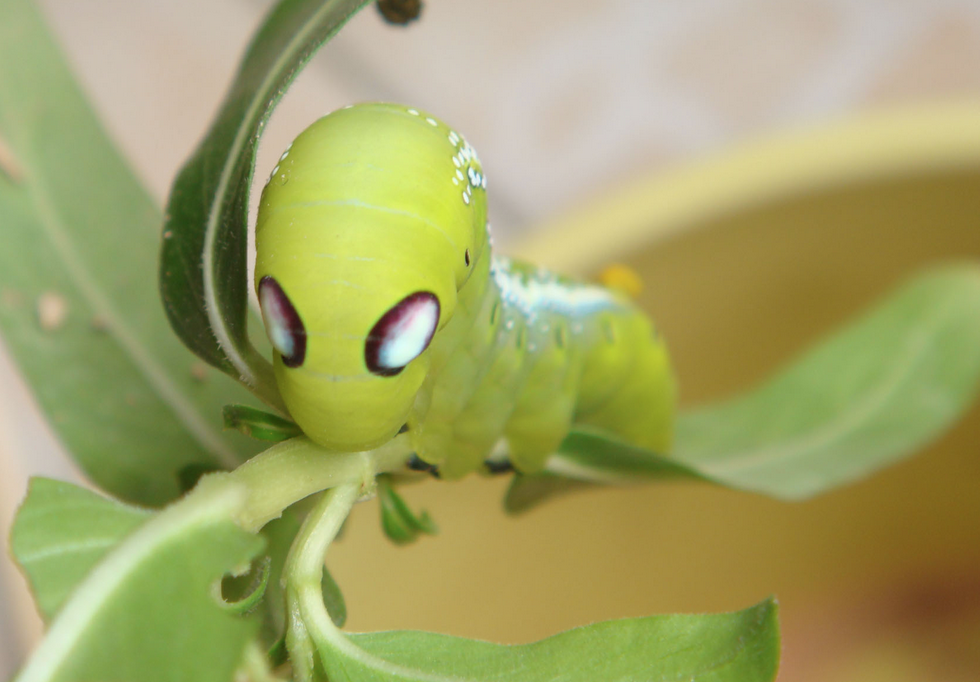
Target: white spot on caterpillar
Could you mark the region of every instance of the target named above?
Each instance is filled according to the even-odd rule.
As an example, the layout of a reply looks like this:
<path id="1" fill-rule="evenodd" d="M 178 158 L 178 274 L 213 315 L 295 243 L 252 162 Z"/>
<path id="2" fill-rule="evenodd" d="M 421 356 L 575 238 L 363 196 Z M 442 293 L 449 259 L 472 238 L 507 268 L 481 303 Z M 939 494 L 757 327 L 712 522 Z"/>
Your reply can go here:
<path id="1" fill-rule="evenodd" d="M 459 168 L 462 166 L 461 161 L 455 156 L 453 156 L 452 159 L 456 167 Z"/>
<path id="2" fill-rule="evenodd" d="M 515 324 L 513 320 L 510 319 L 506 320 L 505 325 L 504 325 L 507 330 L 511 330 L 513 329 Z"/>
<path id="3" fill-rule="evenodd" d="M 407 109 L 407 113 L 411 114 L 409 115 L 419 116 L 419 112 L 415 109 Z"/>
<path id="4" fill-rule="evenodd" d="M 457 169 L 456 173 L 456 177 L 461 181 L 465 178 L 464 177 L 461 171 Z"/>
<path id="5" fill-rule="evenodd" d="M 436 120 L 430 117 L 425 118 L 426 122 L 430 124 L 431 126 L 436 127 L 438 124 Z"/>
<path id="6" fill-rule="evenodd" d="M 279 351 L 282 355 L 287 357 L 292 356 L 296 349 L 296 344 L 294 335 L 290 328 L 289 317 L 284 304 L 272 287 L 260 287 L 258 294 L 263 320 L 270 340 L 275 349 Z"/>
<path id="7" fill-rule="evenodd" d="M 567 316 L 581 316 L 599 311 L 619 308 L 623 305 L 604 288 L 587 285 L 567 284 L 560 282 L 554 274 L 540 269 L 533 273 L 528 273 L 512 270 L 510 260 L 498 256 L 494 260 L 497 266 L 490 271 L 502 300 L 521 313 L 529 325 L 533 323 L 541 311 L 548 311 Z M 572 333 L 580 333 L 582 329 L 580 324 L 572 323 Z"/>
<path id="8" fill-rule="evenodd" d="M 284 160 L 288 157 L 289 153 L 289 149 L 287 149 L 281 156 L 280 158 L 280 162 Z"/>
<path id="9" fill-rule="evenodd" d="M 463 200 L 465 204 L 469 205 L 470 201 L 470 197 L 469 193 L 465 190 L 464 189 L 462 196 Z"/>
<path id="10" fill-rule="evenodd" d="M 460 142 L 459 137 L 455 131 L 450 131 L 448 138 L 451 144 L 456 145 Z"/>
<path id="11" fill-rule="evenodd" d="M 400 368 L 405 366 L 424 351 L 438 322 L 439 307 L 434 297 L 422 299 L 408 310 L 406 314 L 385 337 L 378 351 L 378 364 L 385 368 Z"/>
<path id="12" fill-rule="evenodd" d="M 452 180 L 453 184 L 458 186 L 459 184 L 459 180 L 455 177 L 453 177 Z"/>

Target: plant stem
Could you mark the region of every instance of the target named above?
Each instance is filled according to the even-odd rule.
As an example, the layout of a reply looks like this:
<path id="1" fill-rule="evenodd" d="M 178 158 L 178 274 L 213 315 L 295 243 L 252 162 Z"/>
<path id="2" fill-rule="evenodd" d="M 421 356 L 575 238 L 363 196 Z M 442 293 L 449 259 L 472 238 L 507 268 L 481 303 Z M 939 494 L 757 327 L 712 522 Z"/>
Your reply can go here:
<path id="1" fill-rule="evenodd" d="M 286 507 L 314 493 L 343 484 L 356 484 L 360 492 L 373 486 L 374 475 L 401 468 L 413 449 L 404 434 L 374 450 L 354 453 L 337 453 L 328 451 L 304 437 L 294 438 L 276 445 L 251 459 L 232 472 L 213 474 L 203 479 L 200 487 L 205 490 L 212 485 L 242 484 L 246 491 L 246 503 L 235 520 L 241 527 L 254 532 L 281 514 Z"/>
<path id="2" fill-rule="evenodd" d="M 448 678 L 409 670 L 399 665 L 382 660 L 360 648 L 343 634 L 334 624 L 323 601 L 321 582 L 326 552 L 359 495 L 359 486 L 353 483 L 339 486 L 325 492 L 306 518 L 294 542 L 283 573 L 291 622 L 299 624 L 301 637 L 294 637 L 293 642 L 300 645 L 297 651 L 290 649 L 291 660 L 295 655 L 309 657 L 312 643 L 326 668 L 331 655 L 345 658 L 371 669 L 383 678 L 401 678 L 431 682 L 449 682 Z M 312 663 L 300 671 L 299 682 L 310 682 L 313 678 Z"/>
<path id="3" fill-rule="evenodd" d="M 284 568 L 283 577 L 286 587 L 287 604 L 289 616 L 289 630 L 287 634 L 287 645 L 296 676 L 302 682 L 311 682 L 314 677 L 314 649 L 307 627 L 307 610 L 311 604 L 320 608 L 328 622 L 330 618 L 323 602 L 321 584 L 326 550 L 336 536 L 360 493 L 360 483 L 348 483 L 333 488 L 323 493 L 313 509 L 309 513 L 294 541 Z"/>

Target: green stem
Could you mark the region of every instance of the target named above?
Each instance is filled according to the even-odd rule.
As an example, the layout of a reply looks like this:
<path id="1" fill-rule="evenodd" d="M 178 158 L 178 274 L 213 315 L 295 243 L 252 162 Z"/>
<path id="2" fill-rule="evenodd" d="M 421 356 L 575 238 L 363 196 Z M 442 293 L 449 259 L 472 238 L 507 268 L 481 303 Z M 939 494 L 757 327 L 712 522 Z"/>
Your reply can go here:
<path id="1" fill-rule="evenodd" d="M 209 475 L 202 480 L 199 494 L 205 494 L 211 486 L 240 485 L 245 488 L 246 502 L 235 520 L 242 528 L 254 532 L 273 519 L 279 517 L 286 507 L 317 492 L 345 484 L 356 484 L 362 491 L 372 487 L 374 478 L 377 474 L 401 468 L 412 451 L 408 438 L 402 435 L 374 450 L 355 453 L 337 453 L 328 451 L 304 437 L 295 438 L 278 444 L 251 459 L 232 472 Z"/>
<path id="2" fill-rule="evenodd" d="M 307 516 L 294 542 L 283 573 L 292 622 L 301 622 L 303 644 L 297 654 L 308 656 L 311 639 L 325 665 L 331 653 L 348 658 L 374 671 L 384 678 L 422 680 L 429 682 L 450 682 L 449 678 L 414 671 L 378 658 L 360 648 L 344 635 L 334 624 L 323 601 L 321 583 L 326 552 L 357 499 L 360 491 L 356 483 L 336 487 L 324 493 L 314 508 Z M 311 682 L 312 670 L 309 677 L 299 677 L 300 682 Z"/>
<path id="3" fill-rule="evenodd" d="M 323 602 L 321 585 L 326 549 L 335 538 L 348 514 L 359 496 L 361 487 L 359 483 L 346 483 L 324 492 L 308 515 L 295 539 L 282 574 L 286 585 L 287 604 L 289 615 L 289 630 L 287 634 L 287 645 L 297 679 L 301 682 L 311 682 L 314 678 L 314 649 L 307 626 L 306 601 L 318 605 L 329 622 L 330 618 Z"/>

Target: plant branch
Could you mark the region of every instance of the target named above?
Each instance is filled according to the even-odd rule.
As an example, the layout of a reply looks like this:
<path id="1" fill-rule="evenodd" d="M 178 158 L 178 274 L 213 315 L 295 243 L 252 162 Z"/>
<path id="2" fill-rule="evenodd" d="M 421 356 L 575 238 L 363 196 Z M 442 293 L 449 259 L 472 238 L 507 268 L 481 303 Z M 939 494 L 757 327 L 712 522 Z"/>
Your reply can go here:
<path id="1" fill-rule="evenodd" d="M 361 491 L 361 486 L 356 483 L 348 483 L 324 492 L 314 508 L 309 514 L 295 539 L 285 566 L 283 576 L 286 585 L 287 605 L 289 616 L 289 630 L 287 634 L 287 645 L 297 678 L 302 682 L 311 682 L 314 678 L 314 647 L 307 625 L 309 609 L 319 609 L 330 623 L 322 595 L 321 585 L 326 549 L 335 538 Z"/>
<path id="2" fill-rule="evenodd" d="M 286 507 L 317 492 L 345 484 L 355 484 L 362 489 L 372 486 L 375 474 L 400 469 L 412 451 L 408 438 L 402 435 L 374 450 L 354 453 L 337 453 L 328 451 L 304 437 L 297 437 L 278 444 L 254 457 L 233 472 L 210 474 L 201 481 L 202 494 L 211 486 L 234 484 L 243 485 L 246 491 L 246 501 L 235 520 L 238 525 L 255 533 L 268 522 L 278 517 Z"/>

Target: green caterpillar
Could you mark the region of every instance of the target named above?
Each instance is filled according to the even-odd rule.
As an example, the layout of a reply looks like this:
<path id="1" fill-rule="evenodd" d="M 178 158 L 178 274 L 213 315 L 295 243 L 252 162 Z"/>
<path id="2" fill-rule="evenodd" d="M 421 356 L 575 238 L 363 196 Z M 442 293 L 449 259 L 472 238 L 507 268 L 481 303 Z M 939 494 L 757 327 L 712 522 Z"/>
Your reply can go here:
<path id="1" fill-rule="evenodd" d="M 363 104 L 339 110 L 313 123 L 283 154 L 263 192 L 257 221 L 255 282 L 267 333 L 274 347 L 276 379 L 292 417 L 311 439 L 333 451 L 362 451 L 384 444 L 406 426 L 418 457 L 449 479 L 504 462 L 525 473 L 541 470 L 573 425 L 597 426 L 629 442 L 662 453 L 669 452 L 676 392 L 665 344 L 649 320 L 626 296 L 603 287 L 576 282 L 519 262 L 491 255 L 484 174 L 476 153 L 461 135 L 425 112 L 392 104 Z"/>

